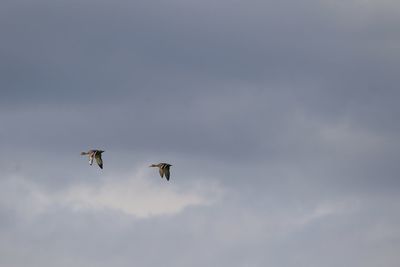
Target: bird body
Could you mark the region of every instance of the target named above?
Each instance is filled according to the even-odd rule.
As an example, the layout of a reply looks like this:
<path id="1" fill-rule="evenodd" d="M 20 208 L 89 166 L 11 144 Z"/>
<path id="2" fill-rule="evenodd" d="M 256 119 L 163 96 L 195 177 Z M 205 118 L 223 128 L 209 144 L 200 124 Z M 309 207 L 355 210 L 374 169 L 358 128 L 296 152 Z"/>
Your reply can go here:
<path id="1" fill-rule="evenodd" d="M 103 169 L 103 162 L 101 156 L 102 153 L 106 151 L 100 150 L 90 150 L 86 152 L 81 152 L 81 155 L 88 155 L 89 159 L 89 164 L 92 165 L 93 163 L 93 159 L 95 159 L 100 168 Z"/>
<path id="2" fill-rule="evenodd" d="M 167 180 L 168 181 L 169 181 L 170 175 L 170 170 L 169 170 L 172 165 L 167 163 L 160 163 L 156 164 L 153 164 L 148 167 L 157 167 L 159 169 L 159 173 L 162 179 L 165 176 Z"/>

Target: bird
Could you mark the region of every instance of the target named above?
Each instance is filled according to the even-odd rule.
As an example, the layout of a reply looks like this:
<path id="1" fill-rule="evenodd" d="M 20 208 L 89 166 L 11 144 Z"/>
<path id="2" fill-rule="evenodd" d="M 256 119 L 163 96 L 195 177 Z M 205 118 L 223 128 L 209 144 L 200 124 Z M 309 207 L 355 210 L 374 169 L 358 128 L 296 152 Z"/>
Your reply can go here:
<path id="1" fill-rule="evenodd" d="M 170 166 L 172 166 L 171 164 L 165 163 L 160 163 L 156 164 L 152 164 L 148 167 L 158 167 L 159 169 L 159 173 L 162 179 L 165 174 L 165 176 L 168 182 L 169 181 L 170 175 Z"/>
<path id="2" fill-rule="evenodd" d="M 88 155 L 89 157 L 89 164 L 92 165 L 93 163 L 93 159 L 96 159 L 96 161 L 98 165 L 102 170 L 103 168 L 103 162 L 101 156 L 102 153 L 106 151 L 100 150 L 90 150 L 87 152 L 81 152 L 81 155 Z"/>

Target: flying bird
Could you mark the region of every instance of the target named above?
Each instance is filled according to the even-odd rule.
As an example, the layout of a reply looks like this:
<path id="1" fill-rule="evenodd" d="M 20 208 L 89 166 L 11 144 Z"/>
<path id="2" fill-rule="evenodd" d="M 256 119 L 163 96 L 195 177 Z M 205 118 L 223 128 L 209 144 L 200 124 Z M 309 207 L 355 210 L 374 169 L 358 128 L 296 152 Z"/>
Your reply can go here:
<path id="1" fill-rule="evenodd" d="M 81 155 L 88 155 L 89 159 L 89 164 L 92 165 L 93 163 L 93 159 L 96 159 L 96 161 L 100 168 L 103 169 L 103 162 L 101 156 L 102 153 L 106 151 L 100 150 L 90 150 L 87 152 L 81 152 Z"/>
<path id="2" fill-rule="evenodd" d="M 159 173 L 162 179 L 165 174 L 165 176 L 168 182 L 169 181 L 170 175 L 170 170 L 169 170 L 172 165 L 167 163 L 160 163 L 156 164 L 153 164 L 148 167 L 158 167 L 159 169 Z"/>

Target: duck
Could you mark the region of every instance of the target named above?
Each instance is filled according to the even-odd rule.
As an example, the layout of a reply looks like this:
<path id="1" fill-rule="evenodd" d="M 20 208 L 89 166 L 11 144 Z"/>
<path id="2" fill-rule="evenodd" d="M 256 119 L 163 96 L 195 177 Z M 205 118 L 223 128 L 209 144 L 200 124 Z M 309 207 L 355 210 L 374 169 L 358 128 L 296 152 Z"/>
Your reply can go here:
<path id="1" fill-rule="evenodd" d="M 159 169 L 159 173 L 162 179 L 164 175 L 168 182 L 170 178 L 170 166 L 172 166 L 171 164 L 165 163 L 159 163 L 157 164 L 152 164 L 148 167 L 158 167 Z"/>
<path id="2" fill-rule="evenodd" d="M 81 152 L 81 155 L 88 155 L 89 159 L 89 164 L 92 165 L 93 163 L 93 159 L 96 159 L 96 161 L 98 165 L 102 170 L 103 168 L 103 162 L 101 156 L 102 153 L 106 151 L 100 150 L 90 150 L 86 152 Z"/>

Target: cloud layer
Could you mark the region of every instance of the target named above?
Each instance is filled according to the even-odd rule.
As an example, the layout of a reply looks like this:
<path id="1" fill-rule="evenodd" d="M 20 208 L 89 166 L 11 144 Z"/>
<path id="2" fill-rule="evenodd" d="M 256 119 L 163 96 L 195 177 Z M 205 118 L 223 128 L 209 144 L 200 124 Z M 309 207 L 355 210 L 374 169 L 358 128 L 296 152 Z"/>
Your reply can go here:
<path id="1" fill-rule="evenodd" d="M 0 214 L 0 265 L 12 267 L 24 266 L 164 266 L 277 266 L 281 267 L 316 266 L 399 266 L 399 155 L 400 138 L 398 78 L 400 33 L 398 29 L 400 5 L 395 1 L 318 1 L 255 1 L 91 1 L 7 0 L 0 3 Z M 104 148 L 104 170 L 89 165 L 79 152 L 92 148 Z M 161 180 L 156 170 L 143 166 L 164 161 L 173 164 L 170 182 Z"/>
<path id="2" fill-rule="evenodd" d="M 146 175 L 143 167 L 136 173 L 130 174 L 126 177 L 116 174 L 106 177 L 100 182 L 96 184 L 90 183 L 77 183 L 65 188 L 55 191 L 41 187 L 25 178 L 16 176 L 7 177 L 2 180 L 2 187 L 5 193 L 2 197 L 2 203 L 6 203 L 12 200 L 8 207 L 14 206 L 19 215 L 23 217 L 27 215 L 28 217 L 39 216 L 55 207 L 63 207 L 74 211 L 93 212 L 105 210 L 110 210 L 114 212 L 119 212 L 139 218 L 147 218 L 151 216 L 155 216 L 175 214 L 180 212 L 186 207 L 200 205 L 210 205 L 222 196 L 222 189 L 214 183 L 195 183 L 184 188 L 180 188 L 175 185 L 166 185 L 153 182 L 147 173 Z"/>

